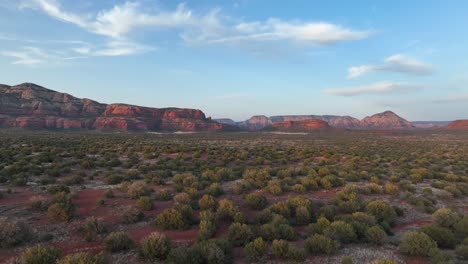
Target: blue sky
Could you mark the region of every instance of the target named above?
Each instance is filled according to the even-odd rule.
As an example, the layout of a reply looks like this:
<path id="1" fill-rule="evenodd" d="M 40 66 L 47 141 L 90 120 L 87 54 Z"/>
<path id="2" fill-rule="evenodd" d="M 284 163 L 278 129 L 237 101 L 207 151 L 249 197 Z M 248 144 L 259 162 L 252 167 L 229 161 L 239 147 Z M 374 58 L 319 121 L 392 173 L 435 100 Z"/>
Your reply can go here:
<path id="1" fill-rule="evenodd" d="M 389 109 L 410 120 L 450 120 L 468 118 L 468 28 L 468 1 L 370 1 L 271 1 L 263 0 L 213 1 L 205 0 L 184 2 L 155 0 L 122 1 L 118 0 L 1 0 L 0 5 L 0 83 L 12 85 L 24 82 L 33 82 L 55 90 L 108 103 L 118 102 L 157 107 L 177 106 L 202 109 L 207 115 L 217 118 L 226 117 L 241 120 L 257 114 L 271 115 L 290 114 L 326 114 L 349 115 L 359 118 Z"/>

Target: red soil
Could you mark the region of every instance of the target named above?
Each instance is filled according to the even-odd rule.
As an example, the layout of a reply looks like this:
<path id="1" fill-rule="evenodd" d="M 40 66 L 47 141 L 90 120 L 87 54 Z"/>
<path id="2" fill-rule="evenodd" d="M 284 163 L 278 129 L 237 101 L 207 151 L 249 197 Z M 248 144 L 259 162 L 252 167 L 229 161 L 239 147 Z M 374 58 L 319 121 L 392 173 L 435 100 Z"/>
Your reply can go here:
<path id="1" fill-rule="evenodd" d="M 409 257 L 405 256 L 403 257 L 404 259 L 406 264 L 427 264 L 431 263 L 429 259 L 427 259 L 420 257 Z"/>
<path id="2" fill-rule="evenodd" d="M 431 222 L 430 220 L 420 219 L 409 222 L 400 224 L 399 224 L 394 227 L 394 231 L 398 231 L 397 232 L 408 228 L 411 227 L 418 227 L 432 223 Z"/>
<path id="3" fill-rule="evenodd" d="M 5 194 L 4 198 L 0 199 L 0 205 L 5 205 L 17 207 L 19 205 L 24 205 L 28 203 L 30 198 L 34 196 L 38 196 L 47 197 L 47 195 L 43 194 L 35 193 L 32 189 L 31 187 L 13 187 L 15 188 L 11 188 L 12 192 L 11 194 Z"/>

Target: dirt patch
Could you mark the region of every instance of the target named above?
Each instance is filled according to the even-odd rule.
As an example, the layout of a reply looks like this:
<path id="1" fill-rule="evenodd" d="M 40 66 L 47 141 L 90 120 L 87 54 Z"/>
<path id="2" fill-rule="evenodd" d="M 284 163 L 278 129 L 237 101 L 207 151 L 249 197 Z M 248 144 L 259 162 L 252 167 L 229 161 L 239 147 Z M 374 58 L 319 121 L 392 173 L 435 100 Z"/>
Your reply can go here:
<path id="1" fill-rule="evenodd" d="M 417 228 L 431 223 L 431 221 L 426 219 L 419 219 L 421 220 L 416 220 L 409 222 L 399 224 L 394 227 L 394 231 L 396 232 L 400 232 L 404 230 Z"/>

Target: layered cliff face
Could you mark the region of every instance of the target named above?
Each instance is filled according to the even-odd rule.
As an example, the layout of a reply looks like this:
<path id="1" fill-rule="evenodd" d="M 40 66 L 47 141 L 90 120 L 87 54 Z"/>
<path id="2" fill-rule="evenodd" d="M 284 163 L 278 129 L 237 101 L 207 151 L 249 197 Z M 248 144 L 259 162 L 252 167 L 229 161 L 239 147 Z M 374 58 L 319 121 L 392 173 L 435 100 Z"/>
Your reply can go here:
<path id="1" fill-rule="evenodd" d="M 26 83 L 15 86 L 0 85 L 0 126 L 7 127 L 19 127 L 33 129 L 84 129 L 117 130 L 160 131 L 216 131 L 232 128 L 226 125 L 217 123 L 206 117 L 202 111 L 193 109 L 165 108 L 152 108 L 121 104 L 102 104 L 89 99 L 79 99 L 68 94 L 56 92 L 34 84 Z"/>
<path id="2" fill-rule="evenodd" d="M 326 122 L 331 126 L 337 128 L 355 129 L 361 127 L 361 123 L 358 119 L 348 116 L 344 116 L 322 115 L 324 116 L 316 115 L 288 115 L 286 116 L 272 116 L 271 118 L 272 122 L 293 121 L 299 121 L 311 119 L 318 119 L 322 120 Z"/>
<path id="3" fill-rule="evenodd" d="M 447 128 L 450 129 L 468 130 L 468 120 L 457 120 L 448 124 Z"/>
<path id="4" fill-rule="evenodd" d="M 241 122 L 238 123 L 238 126 L 244 129 L 251 130 L 259 130 L 264 128 L 273 124 L 272 120 L 271 119 L 267 117 L 262 115 L 257 115 L 259 116 L 254 116 L 249 119 L 245 121 Z"/>
<path id="5" fill-rule="evenodd" d="M 278 122 L 297 121 L 302 121 L 312 119 L 318 119 L 327 122 L 331 127 L 345 129 L 405 129 L 414 128 L 414 126 L 409 122 L 390 111 L 386 111 L 360 120 L 349 116 L 319 115 L 290 115 L 266 117 L 267 116 L 255 116 L 243 122 L 238 122 L 237 124 L 244 129 L 253 130 L 259 130 Z"/>
<path id="6" fill-rule="evenodd" d="M 305 119 L 307 120 L 295 121 L 282 121 L 273 123 L 273 124 L 265 129 L 275 131 L 294 132 L 308 132 L 320 130 L 324 130 L 331 129 L 331 128 L 328 123 L 322 120 L 318 119 Z"/>
<path id="7" fill-rule="evenodd" d="M 429 129 L 432 128 L 440 128 L 447 127 L 447 125 L 451 122 L 443 121 L 411 121 L 412 125 L 417 128 Z"/>
<path id="8" fill-rule="evenodd" d="M 376 114 L 365 118 L 361 122 L 363 127 L 370 129 L 405 129 L 414 128 L 414 126 L 408 121 L 402 118 L 394 113 L 390 111 L 384 111 L 386 112 Z"/>
<path id="9" fill-rule="evenodd" d="M 225 124 L 233 126 L 237 126 L 237 124 L 234 120 L 227 118 L 221 118 L 217 119 L 212 119 L 215 121 L 222 124 Z"/>

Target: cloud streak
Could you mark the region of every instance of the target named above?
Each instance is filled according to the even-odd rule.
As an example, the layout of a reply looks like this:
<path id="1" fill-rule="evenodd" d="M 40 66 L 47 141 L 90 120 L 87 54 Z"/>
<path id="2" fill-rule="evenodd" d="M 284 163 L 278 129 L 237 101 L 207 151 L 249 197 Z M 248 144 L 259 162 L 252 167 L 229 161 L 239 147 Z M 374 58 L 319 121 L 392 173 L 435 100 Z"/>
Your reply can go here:
<path id="1" fill-rule="evenodd" d="M 351 79 L 357 78 L 374 72 L 392 72 L 408 74 L 417 75 L 427 75 L 433 73 L 434 70 L 432 65 L 421 62 L 414 59 L 401 54 L 396 54 L 385 59 L 383 64 L 371 65 L 363 65 L 351 67 L 348 70 L 348 78 Z"/>
<path id="2" fill-rule="evenodd" d="M 350 87 L 337 88 L 325 89 L 324 93 L 329 95 L 336 96 L 350 97 L 354 96 L 374 94 L 383 94 L 400 93 L 404 93 L 411 92 L 417 90 L 425 88 L 423 85 L 398 82 L 382 81 L 384 82 L 379 82 L 367 85 L 362 86 Z"/>
<path id="3" fill-rule="evenodd" d="M 273 41 L 282 40 L 326 45 L 344 41 L 360 40 L 368 37 L 372 33 L 368 31 L 360 31 L 325 22 L 286 21 L 272 18 L 265 21 L 242 22 L 232 23 L 233 19 L 227 19 L 216 9 L 211 10 L 204 14 L 199 14 L 189 9 L 183 4 L 179 4 L 175 10 L 169 11 L 162 10 L 152 13 L 145 12 L 138 3 L 130 2 L 115 6 L 110 9 L 101 11 L 94 15 L 80 15 L 64 10 L 56 0 L 33 0 L 37 9 L 58 20 L 73 24 L 90 32 L 116 39 L 126 38 L 137 29 L 141 28 L 164 29 L 171 29 L 178 30 L 182 40 L 188 43 L 205 44 L 211 44 L 234 43 L 252 41 Z"/>

